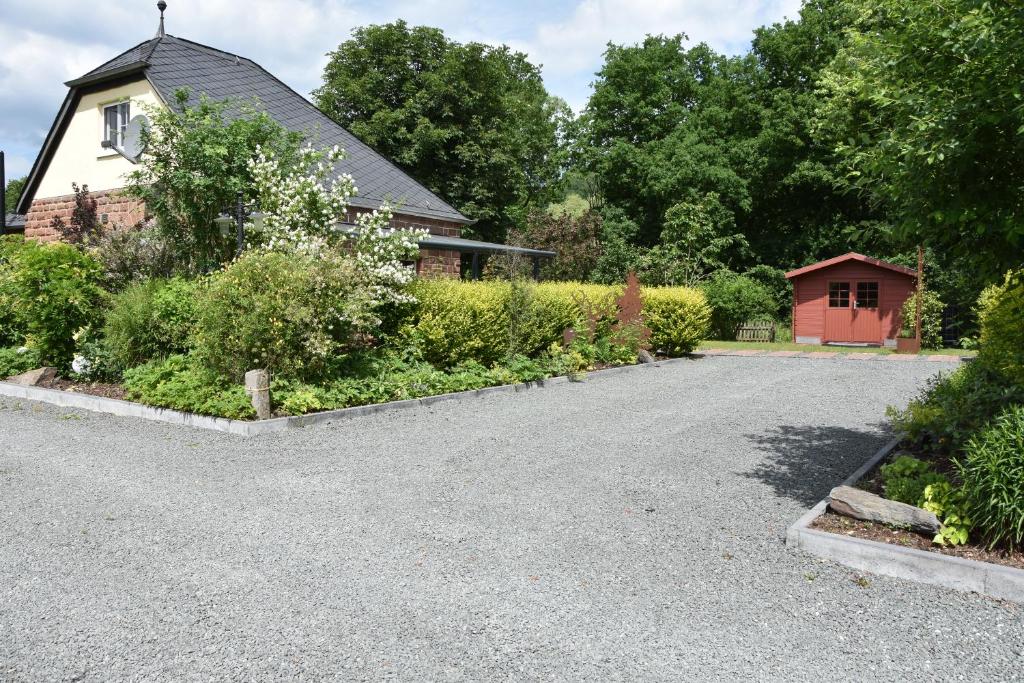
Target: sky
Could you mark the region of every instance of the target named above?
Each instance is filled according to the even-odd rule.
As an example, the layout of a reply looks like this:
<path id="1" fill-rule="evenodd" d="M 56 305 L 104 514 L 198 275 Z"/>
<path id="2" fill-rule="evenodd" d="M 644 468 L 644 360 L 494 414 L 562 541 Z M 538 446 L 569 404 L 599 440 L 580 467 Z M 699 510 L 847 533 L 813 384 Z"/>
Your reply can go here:
<path id="1" fill-rule="evenodd" d="M 438 26 L 451 39 L 508 45 L 527 54 L 532 62 L 541 65 L 547 91 L 565 99 L 577 112 L 584 106 L 607 43 L 635 44 L 649 34 L 686 34 L 692 43 L 706 42 L 723 53 L 738 54 L 747 51 L 754 28 L 797 16 L 801 0 L 398 0 L 393 2 L 338 0 L 167 0 L 166 32 L 248 57 L 306 96 L 319 85 L 327 53 L 348 37 L 354 27 L 403 19 L 412 25 Z M 67 90 L 63 82 L 75 78 L 156 33 L 159 15 L 155 0 L 108 0 L 94 3 L 77 0 L 3 0 L 0 4 L 0 149 L 7 153 L 7 179 L 27 174 Z"/>

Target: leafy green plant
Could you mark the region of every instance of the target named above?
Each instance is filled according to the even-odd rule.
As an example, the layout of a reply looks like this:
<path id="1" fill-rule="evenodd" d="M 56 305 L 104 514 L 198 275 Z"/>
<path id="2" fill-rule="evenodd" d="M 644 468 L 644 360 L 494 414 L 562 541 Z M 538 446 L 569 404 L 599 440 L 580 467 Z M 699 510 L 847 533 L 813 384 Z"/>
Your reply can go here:
<path id="1" fill-rule="evenodd" d="M 26 347 L 11 347 L 9 348 L 0 348 L 0 380 L 18 374 L 37 368 L 41 365 L 38 353 L 33 349 Z"/>
<path id="2" fill-rule="evenodd" d="M 17 316 L 15 308 L 16 301 L 6 287 L 0 286 L 0 345 L 19 345 L 23 343 L 26 331 L 23 321 Z M 0 237 L 0 283 L 4 282 L 12 266 L 11 261 L 23 247 L 25 243 L 24 239 L 19 236 L 4 235 Z"/>
<path id="3" fill-rule="evenodd" d="M 125 371 L 123 381 L 127 398 L 149 405 L 200 414 L 237 419 L 251 419 L 255 417 L 255 411 L 243 387 L 220 378 L 205 368 L 192 357 L 173 355 L 165 359 L 155 360 L 141 366 Z"/>
<path id="4" fill-rule="evenodd" d="M 986 427 L 968 441 L 963 458 L 956 460 L 965 498 L 964 507 L 978 530 L 990 546 L 1004 546 L 1012 549 L 1024 547 L 1024 405 L 1014 405 L 1004 410 Z"/>
<path id="5" fill-rule="evenodd" d="M 981 327 L 979 362 L 983 363 L 1015 385 L 1024 386 L 1024 269 L 1007 274 L 1001 285 L 987 289 L 979 299 L 978 310 Z"/>
<path id="6" fill-rule="evenodd" d="M 919 507 L 923 502 L 925 489 L 930 485 L 940 483 L 948 483 L 948 479 L 943 475 L 935 472 L 931 464 L 909 456 L 903 455 L 880 468 L 883 481 L 883 487 L 886 498 Z"/>
<path id="7" fill-rule="evenodd" d="M 911 445 L 924 451 L 945 455 L 957 455 L 968 439 L 1006 406 L 1024 402 L 1024 386 L 1009 383 L 1004 376 L 976 360 L 963 365 L 952 373 L 941 375 L 929 380 L 926 389 L 903 410 L 888 408 L 887 413 L 895 429 L 905 437 Z"/>
<path id="8" fill-rule="evenodd" d="M 68 245 L 60 243 L 42 244 L 29 241 L 13 252 L 0 272 L 0 291 L 5 291 L 5 299 L 11 307 L 17 326 L 25 331 L 26 344 L 38 351 L 41 362 L 66 370 L 70 365 L 75 348 L 74 334 L 80 329 L 98 323 L 106 294 L 100 285 L 102 277 L 101 267 L 93 258 Z"/>
<path id="9" fill-rule="evenodd" d="M 925 290 L 922 302 L 922 311 L 921 340 L 922 348 L 931 349 L 938 349 L 943 347 L 942 329 L 942 318 L 945 305 L 939 298 L 938 294 L 930 290 Z M 904 337 L 915 337 L 916 305 L 917 296 L 915 291 L 904 303 L 901 310 L 901 330 L 900 335 Z"/>
<path id="10" fill-rule="evenodd" d="M 103 329 L 103 334 L 114 362 L 122 368 L 130 368 L 154 359 L 187 352 L 197 315 L 197 307 L 202 285 L 199 280 L 173 279 L 153 279 L 134 284 L 112 298 Z"/>
<path id="11" fill-rule="evenodd" d="M 968 542 L 973 523 L 966 513 L 964 496 L 962 490 L 955 488 L 947 481 L 939 481 L 926 486 L 921 507 L 933 513 L 941 520 L 941 526 L 939 531 L 933 539 L 933 543 L 941 545 L 962 545 Z"/>

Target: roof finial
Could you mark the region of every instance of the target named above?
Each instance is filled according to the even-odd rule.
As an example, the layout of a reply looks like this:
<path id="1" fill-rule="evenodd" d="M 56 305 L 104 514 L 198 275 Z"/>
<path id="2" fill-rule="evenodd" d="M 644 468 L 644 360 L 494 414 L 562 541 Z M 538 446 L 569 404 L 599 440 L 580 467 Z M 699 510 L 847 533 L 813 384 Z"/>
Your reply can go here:
<path id="1" fill-rule="evenodd" d="M 160 12 L 159 29 L 158 27 L 157 37 L 161 38 L 165 36 L 164 19 L 164 12 L 168 4 L 163 0 L 159 0 L 157 3 L 157 7 Z"/>

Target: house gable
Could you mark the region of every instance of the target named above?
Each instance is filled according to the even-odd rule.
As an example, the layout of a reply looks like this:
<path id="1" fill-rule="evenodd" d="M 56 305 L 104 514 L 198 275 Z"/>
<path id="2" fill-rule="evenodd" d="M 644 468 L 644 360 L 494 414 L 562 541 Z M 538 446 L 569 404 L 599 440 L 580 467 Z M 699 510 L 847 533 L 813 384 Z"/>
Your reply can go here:
<path id="1" fill-rule="evenodd" d="M 162 101 L 155 89 L 143 76 L 134 80 L 114 84 L 77 94 L 67 115 L 62 129 L 57 131 L 52 150 L 45 166 L 39 169 L 34 192 L 34 200 L 52 199 L 72 194 L 72 183 L 88 185 L 90 191 L 101 192 L 122 188 L 125 184 L 125 176 L 136 167 L 112 149 L 104 149 L 101 145 L 104 135 L 104 106 L 127 101 L 132 116 L 145 112 L 145 109 L 161 105 Z"/>

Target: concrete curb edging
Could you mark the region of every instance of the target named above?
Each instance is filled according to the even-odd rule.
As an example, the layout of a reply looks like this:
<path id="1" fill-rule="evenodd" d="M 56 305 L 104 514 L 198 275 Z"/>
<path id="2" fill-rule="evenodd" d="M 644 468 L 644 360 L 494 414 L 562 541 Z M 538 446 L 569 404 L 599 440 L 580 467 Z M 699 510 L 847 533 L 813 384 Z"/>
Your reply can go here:
<path id="1" fill-rule="evenodd" d="M 593 371 L 578 377 L 560 376 L 538 381 L 489 387 L 479 389 L 327 411 L 298 416 L 274 418 L 260 421 L 246 421 L 200 415 L 169 409 L 154 407 L 134 402 L 60 390 L 14 384 L 0 381 L 0 396 L 43 402 L 56 406 L 81 409 L 118 416 L 131 417 L 228 433 L 248 437 L 285 431 L 359 416 L 436 404 L 441 402 L 471 399 L 492 394 L 518 392 L 555 385 L 585 381 L 587 377 L 607 376 L 640 369 L 653 368 L 699 358 L 699 353 L 683 357 L 661 360 L 651 363 L 622 366 Z"/>
<path id="2" fill-rule="evenodd" d="M 1024 604 L 1024 570 L 927 551 L 825 532 L 810 528 L 812 523 L 827 510 L 827 498 L 818 503 L 788 528 L 786 536 L 786 545 L 863 571 L 945 587 L 964 592 L 973 592 L 991 597 Z M 844 481 L 842 485 L 854 485 L 897 446 L 900 440 L 894 438 L 853 474 Z"/>

